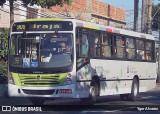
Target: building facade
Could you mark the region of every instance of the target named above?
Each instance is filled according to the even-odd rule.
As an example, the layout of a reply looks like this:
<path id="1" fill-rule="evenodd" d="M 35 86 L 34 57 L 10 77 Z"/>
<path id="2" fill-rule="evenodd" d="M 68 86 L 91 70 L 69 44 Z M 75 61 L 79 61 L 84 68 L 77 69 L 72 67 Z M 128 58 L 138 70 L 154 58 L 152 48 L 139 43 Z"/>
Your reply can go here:
<path id="1" fill-rule="evenodd" d="M 55 17 L 71 17 L 82 20 L 86 21 L 90 21 L 92 22 L 101 24 L 106 25 L 122 28 L 126 24 L 125 17 L 125 10 L 112 5 L 107 4 L 102 2 L 100 2 L 97 0 L 72 0 L 72 4 L 70 5 L 63 5 L 63 7 L 59 6 L 54 6 L 49 9 L 46 9 L 42 8 L 41 11 L 43 14 L 47 14 L 51 15 Z"/>
<path id="2" fill-rule="evenodd" d="M 73 1 L 71 5 L 63 5 L 63 7 L 59 6 L 54 6 L 49 9 L 45 9 L 35 5 L 34 6 L 24 7 L 20 1 L 14 2 L 14 21 L 16 21 L 28 18 L 50 17 L 71 17 L 82 20 L 101 24 L 106 25 L 122 28 L 123 28 L 126 23 L 125 18 L 125 10 L 112 5 L 107 4 L 102 2 L 100 2 L 97 0 L 71 0 Z M 2 6 L 0 6 L 0 28 L 9 28 L 10 26 L 10 18 L 9 3 L 8 1 Z"/>
<path id="3" fill-rule="evenodd" d="M 35 6 L 37 5 L 25 7 L 23 6 L 21 1 L 17 1 L 15 2 L 14 3 L 14 21 L 17 21 L 22 20 L 28 18 L 36 18 L 41 17 L 40 12 L 41 11 L 40 8 L 41 10 L 40 6 Z M 5 1 L 7 2 L 2 6 L 0 6 L 0 29 L 3 28 L 9 28 L 10 26 L 10 14 L 9 5 L 9 1 Z"/>

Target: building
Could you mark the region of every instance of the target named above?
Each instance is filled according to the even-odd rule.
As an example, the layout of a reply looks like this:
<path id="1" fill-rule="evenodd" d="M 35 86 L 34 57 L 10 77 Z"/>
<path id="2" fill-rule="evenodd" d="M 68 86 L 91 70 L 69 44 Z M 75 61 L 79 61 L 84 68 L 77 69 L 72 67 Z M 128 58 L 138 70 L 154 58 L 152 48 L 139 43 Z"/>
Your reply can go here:
<path id="1" fill-rule="evenodd" d="M 112 5 L 107 4 L 102 2 L 100 2 L 97 0 L 71 0 L 73 1 L 71 5 L 65 5 L 62 7 L 58 6 L 54 6 L 49 9 L 45 9 L 40 7 L 41 6 L 35 6 L 37 5 L 27 7 L 27 8 L 22 5 L 22 2 L 18 1 L 14 2 L 14 20 L 16 21 L 28 18 L 50 17 L 71 17 L 82 20 L 86 21 L 90 21 L 96 23 L 122 28 L 126 24 L 125 17 L 125 10 Z M 8 1 L 2 6 L 0 6 L 0 28 L 9 28 L 10 26 L 9 2 Z"/>
<path id="2" fill-rule="evenodd" d="M 35 6 L 37 5 L 27 7 L 27 8 L 23 6 L 21 1 L 17 1 L 15 2 L 14 3 L 14 21 L 17 21 L 28 18 L 36 18 L 41 17 L 40 12 L 40 6 Z M 0 29 L 5 28 L 9 28 L 10 26 L 10 14 L 9 5 L 9 1 L 5 1 L 7 2 L 2 6 L 0 6 Z"/>
<path id="3" fill-rule="evenodd" d="M 49 9 L 45 9 L 43 8 L 41 9 L 41 13 L 54 16 L 55 17 L 71 17 L 82 20 L 89 21 L 96 23 L 117 27 L 124 28 L 122 27 L 126 24 L 125 17 L 125 10 L 112 5 L 107 4 L 102 2 L 100 2 L 97 0 L 72 0 L 72 4 L 70 5 L 63 5 L 63 7 L 59 6 L 54 6 Z"/>

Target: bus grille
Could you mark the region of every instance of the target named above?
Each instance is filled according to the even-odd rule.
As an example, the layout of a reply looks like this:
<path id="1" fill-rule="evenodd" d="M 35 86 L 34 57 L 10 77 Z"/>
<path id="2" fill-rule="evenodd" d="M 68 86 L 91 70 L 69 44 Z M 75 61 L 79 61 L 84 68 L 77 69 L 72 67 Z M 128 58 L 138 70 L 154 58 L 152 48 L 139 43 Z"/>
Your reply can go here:
<path id="1" fill-rule="evenodd" d="M 54 88 L 53 90 L 30 90 L 22 89 L 25 94 L 39 95 L 50 95 L 54 93 L 55 92 Z"/>
<path id="2" fill-rule="evenodd" d="M 61 84 L 60 83 L 59 77 L 61 77 L 57 75 L 55 76 L 51 76 L 53 75 L 49 76 L 41 75 L 42 76 L 36 75 L 31 76 L 23 75 L 19 75 L 19 81 L 21 85 L 34 85 L 39 86 L 37 85 L 42 86 L 49 86 Z"/>

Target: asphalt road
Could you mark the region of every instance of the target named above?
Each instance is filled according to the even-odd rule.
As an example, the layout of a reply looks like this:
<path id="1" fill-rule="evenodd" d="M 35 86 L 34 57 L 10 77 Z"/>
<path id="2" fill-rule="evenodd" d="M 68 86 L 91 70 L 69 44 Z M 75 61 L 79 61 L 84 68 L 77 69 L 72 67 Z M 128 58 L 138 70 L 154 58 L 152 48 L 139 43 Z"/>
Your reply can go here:
<path id="1" fill-rule="evenodd" d="M 149 114 L 159 114 L 160 112 L 160 111 L 152 111 L 151 112 L 151 108 L 155 110 L 160 107 L 160 85 L 157 86 L 157 87 L 147 92 L 143 93 L 140 94 L 138 99 L 136 102 L 128 101 L 121 101 L 119 95 L 110 96 L 102 97 L 98 98 L 97 102 L 96 102 L 95 106 L 86 106 L 85 104 L 81 104 L 80 101 L 80 99 L 64 99 L 48 100 L 44 103 L 45 107 L 44 108 L 51 110 L 54 108 L 58 107 L 57 110 L 57 111 L 48 112 L 50 111 L 40 112 L 43 113 L 52 113 L 54 112 L 54 114 L 88 114 L 92 113 L 99 114 L 99 113 L 104 114 L 108 113 L 121 114 L 127 113 L 130 114 L 140 113 Z M 1 97 L 0 100 L 0 105 L 3 106 L 14 106 L 12 105 L 16 106 L 16 105 L 20 106 L 33 105 L 28 98 L 7 98 Z M 150 111 L 145 111 L 147 107 Z M 7 114 L 9 112 L 2 112 Z M 13 112 L 11 113 L 15 113 L 17 112 Z M 137 111 L 140 110 L 142 111 Z"/>

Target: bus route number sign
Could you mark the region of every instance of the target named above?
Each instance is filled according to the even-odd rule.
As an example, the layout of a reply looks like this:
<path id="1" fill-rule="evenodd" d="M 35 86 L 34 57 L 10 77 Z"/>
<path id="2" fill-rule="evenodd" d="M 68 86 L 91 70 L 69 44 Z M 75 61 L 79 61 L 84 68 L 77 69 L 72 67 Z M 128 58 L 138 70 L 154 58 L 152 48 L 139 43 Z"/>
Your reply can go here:
<path id="1" fill-rule="evenodd" d="M 16 28 L 17 31 L 24 31 L 24 30 L 31 31 L 43 31 L 48 30 L 46 31 L 55 30 L 61 30 L 61 25 L 59 24 L 35 24 L 29 25 L 29 26 L 28 30 L 26 29 L 26 25 L 22 24 L 23 25 L 19 24 L 21 25 L 17 25 Z"/>

